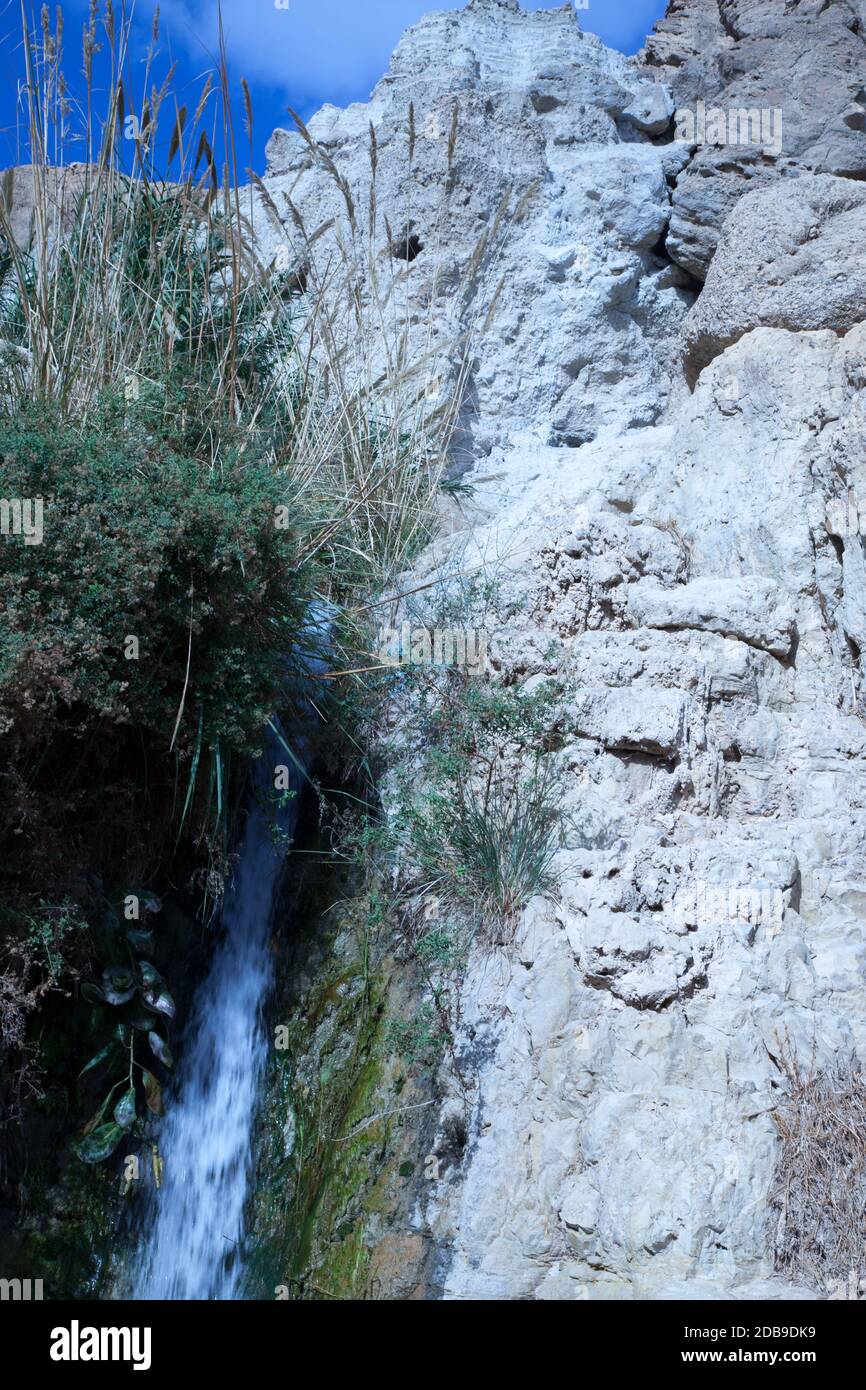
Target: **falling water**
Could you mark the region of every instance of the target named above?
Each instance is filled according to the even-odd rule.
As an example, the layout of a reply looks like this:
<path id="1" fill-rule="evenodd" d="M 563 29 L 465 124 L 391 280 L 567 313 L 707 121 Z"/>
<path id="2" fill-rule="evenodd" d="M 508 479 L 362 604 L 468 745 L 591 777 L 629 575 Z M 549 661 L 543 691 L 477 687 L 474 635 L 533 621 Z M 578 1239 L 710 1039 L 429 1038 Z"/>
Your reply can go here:
<path id="1" fill-rule="evenodd" d="M 253 799 L 233 883 L 227 894 L 223 914 L 224 933 L 207 976 L 198 990 L 186 1036 L 176 1089 L 160 1134 L 160 1152 L 164 1162 L 164 1183 L 157 1196 L 153 1224 L 147 1236 L 135 1297 L 168 1299 L 231 1299 L 239 1296 L 245 1205 L 252 1164 L 251 1135 L 259 1084 L 268 1055 L 263 1021 L 263 1007 L 271 981 L 270 924 L 282 866 L 296 826 L 298 795 L 274 813 Z M 257 790 L 272 789 L 276 748 L 274 739 L 256 767 Z"/>
<path id="2" fill-rule="evenodd" d="M 302 772 L 286 755 L 284 738 L 276 726 L 254 770 L 255 787 L 235 875 L 223 909 L 224 932 L 208 974 L 198 990 L 181 1057 L 177 1084 L 160 1133 L 160 1152 L 164 1162 L 164 1183 L 156 1197 L 152 1224 L 146 1236 L 134 1292 L 136 1298 L 179 1299 L 233 1299 L 241 1296 L 245 1208 L 252 1167 L 252 1131 L 259 1085 L 268 1055 L 263 1010 L 272 978 L 270 927 L 283 864 L 296 828 Z M 273 808 L 274 765 L 287 765 L 294 793 Z M 308 664 L 321 670 L 323 662 L 307 653 Z"/>

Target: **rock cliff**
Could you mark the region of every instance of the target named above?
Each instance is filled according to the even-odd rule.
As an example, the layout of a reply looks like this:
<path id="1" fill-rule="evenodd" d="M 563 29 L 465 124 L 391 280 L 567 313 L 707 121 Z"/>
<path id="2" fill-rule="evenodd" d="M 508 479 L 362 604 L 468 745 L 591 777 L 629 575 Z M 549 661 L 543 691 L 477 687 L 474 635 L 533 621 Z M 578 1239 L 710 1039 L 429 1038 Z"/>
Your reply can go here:
<path id="1" fill-rule="evenodd" d="M 463 10 L 428 15 L 406 34 L 368 104 L 318 112 L 310 131 L 344 175 L 357 209 L 369 205 L 371 125 L 375 131 L 379 204 L 398 236 L 405 293 L 443 325 L 477 328 L 457 463 L 475 485 L 472 501 L 418 565 L 418 584 L 443 567 L 498 564 L 489 620 L 495 678 L 528 690 L 555 679 L 571 692 L 560 711 L 566 784 L 558 892 L 530 902 L 510 947 L 476 947 L 463 984 L 458 1048 L 472 1099 L 460 1154 L 444 1142 L 454 1094 L 442 1102 L 439 1178 L 420 1184 L 411 1222 L 440 1252 L 437 1291 L 449 1299 L 810 1297 L 827 1291 L 784 1280 L 774 1269 L 768 1203 L 777 1154 L 783 1054 L 820 1068 L 866 1056 L 866 695 L 861 654 L 866 642 L 866 555 L 860 528 L 828 522 L 852 498 L 866 502 L 866 288 L 859 256 L 866 234 L 863 1 L 678 0 L 633 61 L 583 33 L 571 6 L 525 14 L 514 0 L 472 0 Z M 331 216 L 341 195 L 299 134 L 274 133 L 258 227 L 264 245 L 324 256 L 328 235 L 305 249 L 291 206 L 311 230 Z M 780 151 L 676 137 L 675 111 L 710 107 L 782 109 Z M 465 272 L 505 196 L 523 203 L 488 282 Z"/>

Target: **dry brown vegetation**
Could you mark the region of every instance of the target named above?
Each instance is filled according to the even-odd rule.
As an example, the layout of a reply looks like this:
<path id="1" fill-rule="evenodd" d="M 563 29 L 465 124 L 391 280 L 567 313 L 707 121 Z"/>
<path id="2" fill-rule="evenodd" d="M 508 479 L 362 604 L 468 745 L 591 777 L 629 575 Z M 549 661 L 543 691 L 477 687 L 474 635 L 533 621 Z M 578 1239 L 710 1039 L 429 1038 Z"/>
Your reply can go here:
<path id="1" fill-rule="evenodd" d="M 773 1114 L 780 1137 L 778 1162 L 770 1199 L 770 1236 L 776 1267 L 790 1277 L 837 1297 L 841 1288 L 848 1288 L 853 1270 L 855 1286 L 866 1272 L 866 1078 L 857 1061 L 839 1061 L 828 1069 L 817 1069 L 814 1059 L 803 1069 L 787 1049 L 779 1061 L 786 1083 L 787 1095 Z"/>

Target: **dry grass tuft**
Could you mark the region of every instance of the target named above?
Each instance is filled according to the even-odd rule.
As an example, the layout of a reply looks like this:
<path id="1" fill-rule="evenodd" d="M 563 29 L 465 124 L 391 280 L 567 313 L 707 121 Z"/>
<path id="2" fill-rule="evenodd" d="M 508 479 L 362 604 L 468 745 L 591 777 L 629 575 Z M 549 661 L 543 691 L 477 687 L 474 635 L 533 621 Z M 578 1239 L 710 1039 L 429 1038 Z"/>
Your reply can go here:
<path id="1" fill-rule="evenodd" d="M 852 1269 L 859 1279 L 866 1262 L 866 1077 L 857 1062 L 838 1062 L 830 1069 L 817 1070 L 814 1058 L 805 1072 L 786 1048 L 778 1062 L 787 1084 L 787 1096 L 773 1114 L 780 1138 L 778 1163 L 770 1196 L 770 1236 L 776 1268 L 795 1280 L 832 1291 L 847 1284 Z"/>

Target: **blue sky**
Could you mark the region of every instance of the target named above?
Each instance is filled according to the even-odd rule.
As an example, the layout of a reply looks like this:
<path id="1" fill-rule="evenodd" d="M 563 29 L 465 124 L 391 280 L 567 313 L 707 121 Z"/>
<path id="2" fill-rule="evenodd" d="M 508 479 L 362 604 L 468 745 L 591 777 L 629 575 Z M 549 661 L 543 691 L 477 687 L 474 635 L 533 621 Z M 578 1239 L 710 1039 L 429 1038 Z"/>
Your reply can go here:
<path id="1" fill-rule="evenodd" d="M 403 30 L 430 9 L 462 9 L 464 0 L 288 0 L 288 8 L 277 8 L 276 0 L 222 0 L 233 88 L 244 75 L 250 86 L 254 110 L 253 162 L 260 172 L 264 167 L 264 145 L 275 126 L 288 124 L 287 103 L 307 117 L 327 100 L 340 105 L 365 98 L 387 67 L 389 56 Z M 178 63 L 174 84 L 180 100 L 194 107 L 205 75 L 214 65 L 217 30 L 217 0 L 162 0 L 160 62 L 162 75 L 172 61 Z M 16 132 L 17 88 L 23 72 L 20 36 L 20 0 L 0 0 L 0 168 L 27 156 Z M 589 0 L 589 8 L 578 11 L 581 25 L 623 52 L 635 52 L 665 8 L 665 0 Z M 65 21 L 66 74 L 73 96 L 82 89 L 80 35 L 89 0 L 68 0 L 63 6 Z M 131 72 L 141 72 L 150 32 L 155 0 L 137 0 L 134 18 Z M 554 7 L 546 0 L 521 0 L 527 11 Z M 78 157 L 72 146 L 67 158 Z"/>

